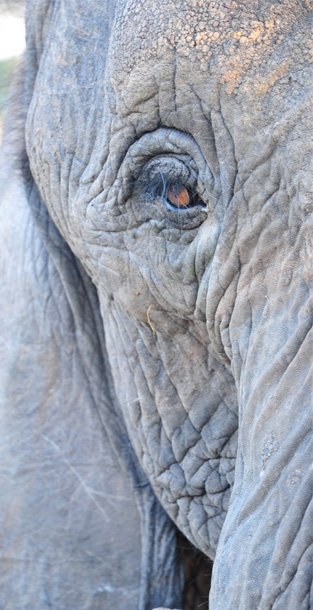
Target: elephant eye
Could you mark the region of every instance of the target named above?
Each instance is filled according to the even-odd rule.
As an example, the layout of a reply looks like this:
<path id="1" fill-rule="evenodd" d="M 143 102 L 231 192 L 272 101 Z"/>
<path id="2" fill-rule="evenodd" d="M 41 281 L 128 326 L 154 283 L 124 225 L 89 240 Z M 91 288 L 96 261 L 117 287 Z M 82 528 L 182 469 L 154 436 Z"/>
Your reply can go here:
<path id="1" fill-rule="evenodd" d="M 187 207 L 190 205 L 192 198 L 192 194 L 186 187 L 182 186 L 175 188 L 171 186 L 168 188 L 167 195 L 167 199 L 172 206 L 179 207 Z"/>
<path id="2" fill-rule="evenodd" d="M 185 211 L 187 212 L 194 208 L 195 213 L 201 208 L 206 209 L 206 205 L 200 198 L 197 189 L 197 182 L 196 177 L 189 168 L 185 164 L 174 162 L 172 158 L 164 160 L 164 164 L 167 171 L 163 171 L 160 167 L 161 162 L 159 158 L 149 163 L 143 171 L 139 180 L 139 184 L 143 193 L 159 207 L 161 202 L 181 216 Z M 177 174 L 175 176 L 169 174 Z"/>
<path id="3" fill-rule="evenodd" d="M 198 206 L 205 207 L 205 205 L 198 195 L 196 191 L 181 184 L 167 185 L 163 192 L 163 197 L 168 203 L 172 207 L 180 209 L 184 209 L 193 207 Z"/>

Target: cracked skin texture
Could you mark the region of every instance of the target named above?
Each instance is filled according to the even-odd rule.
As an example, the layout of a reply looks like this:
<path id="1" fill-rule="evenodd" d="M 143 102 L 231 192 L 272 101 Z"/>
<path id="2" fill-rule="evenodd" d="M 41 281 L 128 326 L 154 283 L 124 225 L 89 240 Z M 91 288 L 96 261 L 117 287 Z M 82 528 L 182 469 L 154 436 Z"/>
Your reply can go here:
<path id="1" fill-rule="evenodd" d="M 242 85 L 258 96 L 266 93 L 277 81 L 290 72 L 291 66 L 296 64 L 300 65 L 313 60 L 313 47 L 308 48 L 308 38 L 302 46 L 299 24 L 312 10 L 311 2 L 262 2 L 250 1 L 242 3 L 235 0 L 223 2 L 208 2 L 204 0 L 184 1 L 179 3 L 167 1 L 157 8 L 153 0 L 135 2 L 130 1 L 125 3 L 122 15 L 117 19 L 118 43 L 119 51 L 116 55 L 122 73 L 130 74 L 134 67 L 139 69 L 142 64 L 175 53 L 176 61 L 189 61 L 206 75 L 210 72 L 216 74 L 220 85 L 225 85 L 228 94 L 236 93 Z M 299 35 L 294 34 L 299 46 L 298 52 L 283 58 L 281 65 L 269 72 L 266 68 L 274 49 L 279 51 L 291 32 L 299 29 Z"/>

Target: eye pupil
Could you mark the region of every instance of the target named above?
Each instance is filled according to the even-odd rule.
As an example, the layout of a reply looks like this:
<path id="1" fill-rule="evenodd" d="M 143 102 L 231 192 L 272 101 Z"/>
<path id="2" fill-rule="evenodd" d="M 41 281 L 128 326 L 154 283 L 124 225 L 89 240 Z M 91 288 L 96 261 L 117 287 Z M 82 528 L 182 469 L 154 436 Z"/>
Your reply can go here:
<path id="1" fill-rule="evenodd" d="M 173 187 L 170 187 L 167 192 L 167 198 L 170 203 L 178 207 L 186 207 L 190 204 L 191 198 L 191 196 L 189 192 L 186 187 L 182 186 L 180 188 L 173 190 Z"/>

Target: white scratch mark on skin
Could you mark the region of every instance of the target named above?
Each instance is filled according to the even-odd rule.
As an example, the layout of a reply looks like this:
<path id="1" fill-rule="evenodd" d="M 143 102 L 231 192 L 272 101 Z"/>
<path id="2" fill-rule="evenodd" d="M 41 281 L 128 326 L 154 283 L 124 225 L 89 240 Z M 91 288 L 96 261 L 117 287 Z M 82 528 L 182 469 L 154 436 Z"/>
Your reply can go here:
<path id="1" fill-rule="evenodd" d="M 140 403 L 141 397 L 142 396 L 137 396 L 136 398 L 130 401 L 127 401 L 127 406 L 129 406 L 136 403 Z"/>
<path id="2" fill-rule="evenodd" d="M 94 497 L 95 491 L 87 485 L 79 473 L 72 465 L 66 457 L 62 456 L 62 459 L 64 462 L 76 477 L 80 483 L 86 494 L 89 498 L 95 505 L 99 511 L 102 515 L 105 521 L 109 522 L 110 521 L 102 507 Z M 42 435 L 45 441 L 46 440 L 58 453 L 62 453 L 60 447 L 53 441 L 44 435 Z"/>
<path id="3" fill-rule="evenodd" d="M 150 316 L 150 312 L 152 307 L 152 305 L 150 305 L 147 310 L 147 313 L 146 314 L 148 323 L 153 333 L 154 336 L 155 334 L 155 330 L 151 322 Z"/>
<path id="4" fill-rule="evenodd" d="M 96 490 L 92 489 L 92 492 L 94 495 L 101 496 L 107 499 L 119 500 L 124 501 L 128 501 L 129 499 L 129 498 L 125 496 L 121 496 L 114 494 L 109 494 L 109 493 Z"/>
<path id="5" fill-rule="evenodd" d="M 100 592 L 106 591 L 108 592 L 112 592 L 116 591 L 116 588 L 109 584 L 105 584 L 99 587 L 98 587 L 97 591 Z"/>
<path id="6" fill-rule="evenodd" d="M 113 585 L 112 585 L 108 583 L 103 583 L 105 584 L 101 585 L 97 588 L 97 592 L 99 593 L 106 592 L 115 593 L 117 592 L 124 597 L 130 598 L 129 597 L 129 589 L 127 589 Z"/>

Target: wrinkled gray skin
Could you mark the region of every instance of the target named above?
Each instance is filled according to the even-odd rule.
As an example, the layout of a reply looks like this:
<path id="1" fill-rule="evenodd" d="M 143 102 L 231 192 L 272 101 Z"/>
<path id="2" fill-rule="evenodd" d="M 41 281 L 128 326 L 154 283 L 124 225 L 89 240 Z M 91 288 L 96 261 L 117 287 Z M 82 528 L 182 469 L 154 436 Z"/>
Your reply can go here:
<path id="1" fill-rule="evenodd" d="M 29 0 L 27 8 L 27 49 L 25 63 L 8 112 L 2 157 L 1 204 L 2 287 L 1 292 L 1 553 L 0 606 L 4 608 L 90 610 L 109 608 L 149 610 L 157 606 L 182 607 L 182 574 L 173 522 L 197 548 L 214 560 L 209 610 L 299 610 L 312 608 L 312 449 L 313 143 L 312 10 L 309 2 L 233 2 L 129 0 Z M 166 199 L 167 185 L 184 184 L 206 205 L 179 209 Z"/>

